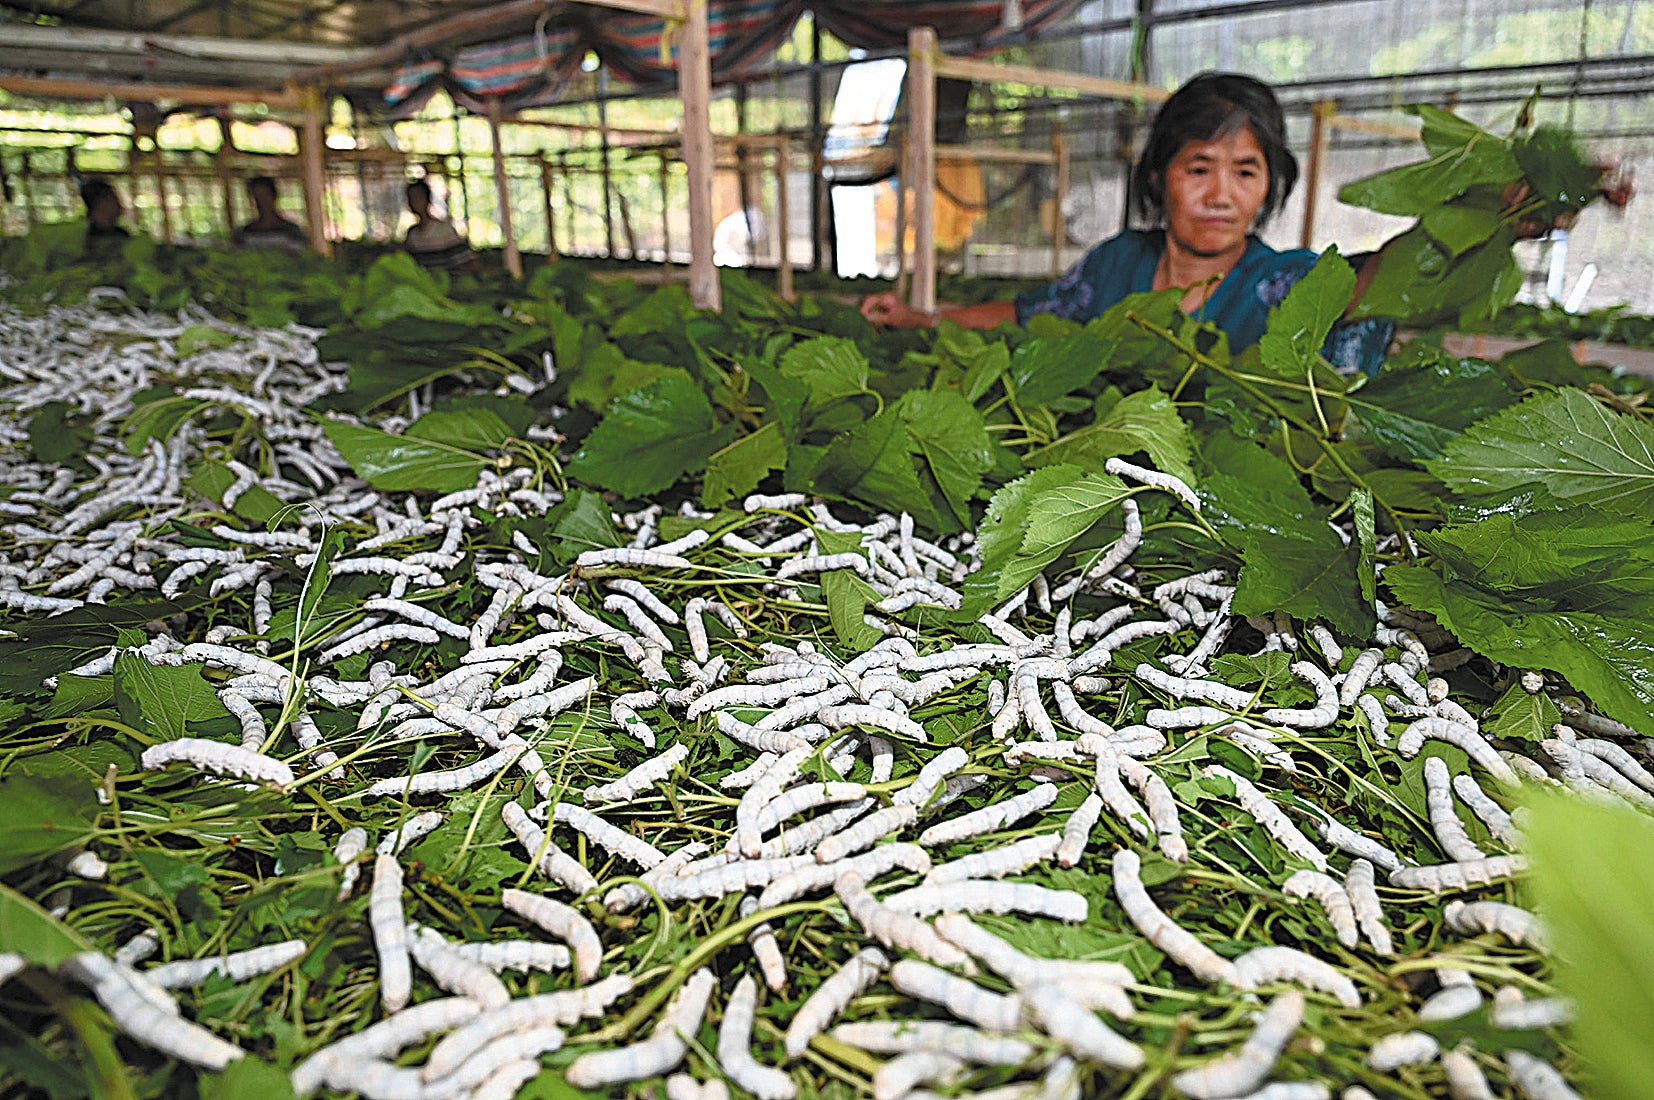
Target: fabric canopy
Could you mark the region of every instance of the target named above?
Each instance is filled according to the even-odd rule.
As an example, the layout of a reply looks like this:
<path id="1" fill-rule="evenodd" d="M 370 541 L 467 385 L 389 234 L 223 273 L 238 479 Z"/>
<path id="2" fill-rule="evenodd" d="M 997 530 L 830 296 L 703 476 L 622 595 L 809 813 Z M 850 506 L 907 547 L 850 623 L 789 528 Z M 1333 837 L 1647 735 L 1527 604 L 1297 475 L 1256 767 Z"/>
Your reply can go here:
<path id="1" fill-rule="evenodd" d="M 675 79 L 675 46 L 667 22 L 650 16 L 572 5 L 557 10 L 536 33 L 459 50 L 450 57 L 409 58 L 383 93 L 384 104 L 394 115 L 407 117 L 441 86 L 468 109 L 480 110 L 484 100 L 498 99 L 508 111 L 555 103 L 578 74 L 589 50 L 622 79 L 637 85 L 668 84 Z M 820 25 L 853 47 L 884 49 L 902 45 L 910 28 L 929 25 L 940 28 L 948 39 L 974 39 L 982 53 L 993 49 L 1011 34 L 1036 30 L 1070 14 L 1083 0 L 1025 0 L 1010 4 L 996 0 L 709 0 L 709 35 L 714 81 L 741 75 L 765 63 L 807 10 L 813 12 Z M 1017 33 L 1005 28 L 1006 7 L 1021 12 Z"/>

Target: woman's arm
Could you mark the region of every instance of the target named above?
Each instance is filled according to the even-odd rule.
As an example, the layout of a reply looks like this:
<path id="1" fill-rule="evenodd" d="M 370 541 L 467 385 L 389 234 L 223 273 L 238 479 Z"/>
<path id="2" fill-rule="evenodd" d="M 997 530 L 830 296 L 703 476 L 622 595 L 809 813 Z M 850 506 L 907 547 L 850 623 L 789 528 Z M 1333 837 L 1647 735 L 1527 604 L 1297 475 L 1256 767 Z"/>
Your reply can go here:
<path id="1" fill-rule="evenodd" d="M 863 316 L 872 323 L 898 328 L 934 327 L 944 318 L 966 329 L 992 329 L 1006 323 L 1016 323 L 1016 310 L 1014 302 L 1000 301 L 968 306 L 947 308 L 929 312 L 912 309 L 894 293 L 886 292 L 869 296 L 861 302 L 860 310 Z"/>

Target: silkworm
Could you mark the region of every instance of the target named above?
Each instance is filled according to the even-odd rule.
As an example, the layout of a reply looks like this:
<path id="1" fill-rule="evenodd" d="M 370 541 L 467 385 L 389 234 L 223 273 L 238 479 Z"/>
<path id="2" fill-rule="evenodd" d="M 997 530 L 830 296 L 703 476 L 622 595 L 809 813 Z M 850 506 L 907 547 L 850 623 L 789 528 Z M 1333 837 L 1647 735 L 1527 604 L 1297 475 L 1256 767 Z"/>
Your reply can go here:
<path id="1" fill-rule="evenodd" d="M 1305 1004 L 1302 994 L 1293 989 L 1277 996 L 1258 1014 L 1253 1031 L 1238 1050 L 1218 1057 L 1199 1066 L 1179 1072 L 1170 1079 L 1174 1087 L 1196 1100 L 1217 1100 L 1245 1095 L 1259 1088 L 1302 1022 Z"/>
<path id="2" fill-rule="evenodd" d="M 675 569 L 694 569 L 694 563 L 681 555 L 654 550 L 625 547 L 583 551 L 576 558 L 576 568 L 583 570 L 595 570 L 610 566 L 626 566 L 668 570 Z"/>
<path id="3" fill-rule="evenodd" d="M 946 913 L 936 918 L 933 925 L 942 936 L 982 962 L 1017 987 L 1053 984 L 1074 987 L 1096 984 L 1118 987 L 1135 980 L 1130 970 L 1121 964 L 1103 961 L 1042 958 L 1026 955 L 999 937 L 975 924 L 966 914 Z M 1127 1001 L 1126 1014 L 1132 1012 Z"/>
<path id="4" fill-rule="evenodd" d="M 340 903 L 344 902 L 353 891 L 359 875 L 360 865 L 357 860 L 366 850 L 369 838 L 366 830 L 359 827 L 352 827 L 342 834 L 336 844 L 333 851 L 334 858 L 343 866 L 337 898 Z"/>
<path id="5" fill-rule="evenodd" d="M 888 948 L 908 950 L 941 966 L 952 966 L 967 962 L 967 956 L 957 947 L 943 940 L 930 925 L 919 919 L 890 909 L 879 902 L 866 888 L 862 876 L 853 870 L 844 872 L 835 882 L 834 890 L 848 914 L 873 938 Z"/>
<path id="6" fill-rule="evenodd" d="M 758 899 L 758 908 L 769 909 L 803 895 L 830 888 L 846 870 L 853 870 L 865 880 L 872 880 L 898 867 L 917 874 L 930 870 L 930 860 L 924 850 L 912 844 L 893 843 L 879 845 L 859 855 L 825 864 L 809 862 L 771 878 Z"/>
<path id="7" fill-rule="evenodd" d="M 597 881 L 586 868 L 554 844 L 517 803 L 508 801 L 502 807 L 502 819 L 536 867 L 542 874 L 578 894 L 584 894 L 597 888 Z"/>
<path id="8" fill-rule="evenodd" d="M 826 837 L 815 848 L 814 857 L 819 863 L 830 864 L 872 845 L 884 837 L 900 831 L 913 823 L 917 816 L 916 807 L 906 804 L 896 804 L 873 812 L 841 832 Z"/>
<path id="9" fill-rule="evenodd" d="M 1176 708 L 1153 708 L 1148 711 L 1143 720 L 1145 724 L 1160 730 L 1202 727 L 1229 722 L 1234 717 L 1225 711 L 1205 705 L 1192 705 Z"/>
<path id="10" fill-rule="evenodd" d="M 1226 778 L 1233 784 L 1237 801 L 1288 853 L 1311 864 L 1318 870 L 1325 872 L 1328 866 L 1326 856 L 1309 840 L 1274 802 L 1247 779 L 1220 765 L 1209 765 L 1201 770 L 1202 776 Z"/>
<path id="11" fill-rule="evenodd" d="M 873 1053 L 886 1054 L 903 1054 L 918 1051 L 938 1051 L 948 1053 L 962 1061 L 986 1065 L 1015 1066 L 1030 1060 L 1037 1050 L 1032 1043 L 1011 1036 L 989 1033 L 969 1026 L 929 1020 L 855 1022 L 839 1024 L 829 1033 L 835 1041 Z"/>
<path id="12" fill-rule="evenodd" d="M 667 855 L 662 862 L 642 876 L 642 880 L 653 884 L 662 879 L 676 876 L 680 870 L 694 860 L 706 855 L 709 850 L 705 844 L 692 842 Z M 639 904 L 648 897 L 647 889 L 637 883 L 627 883 L 610 890 L 604 897 L 604 906 L 609 912 L 616 913 L 623 912 Z"/>
<path id="13" fill-rule="evenodd" d="M 563 945 L 524 940 L 497 940 L 485 942 L 451 943 L 446 946 L 451 953 L 482 965 L 497 973 L 509 970 L 533 970 L 549 972 L 568 968 L 570 964 L 570 952 Z"/>
<path id="14" fill-rule="evenodd" d="M 1421 890 L 1438 893 L 1454 890 L 1462 890 L 1474 885 L 1482 885 L 1518 874 L 1527 868 L 1526 858 L 1518 855 L 1490 856 L 1482 860 L 1400 868 L 1389 874 L 1389 884 L 1399 888 Z"/>
<path id="15" fill-rule="evenodd" d="M 1021 988 L 1020 993 L 1023 1005 L 1033 1022 L 1075 1056 L 1118 1069 L 1135 1070 L 1143 1065 L 1145 1056 L 1141 1047 L 1116 1033 L 1090 1011 L 1067 996 L 1058 982 Z"/>
<path id="16" fill-rule="evenodd" d="M 464 768 L 393 777 L 377 781 L 361 792 L 363 798 L 455 791 L 467 789 L 508 767 L 529 750 L 528 744 L 519 737 L 497 752 Z"/>
<path id="17" fill-rule="evenodd" d="M 864 948 L 825 979 L 797 1009 L 785 1032 L 784 1045 L 789 1058 L 796 1058 L 801 1055 L 815 1035 L 819 1034 L 850 1002 L 870 988 L 889 965 L 887 955 L 875 948 Z"/>
<path id="18" fill-rule="evenodd" d="M 923 885 L 889 895 L 882 900 L 885 906 L 895 911 L 927 916 L 940 912 L 1013 912 L 1046 917 L 1072 923 L 1084 923 L 1088 913 L 1088 904 L 1084 896 L 1074 891 L 1053 889 L 1034 884 L 993 880 L 963 880 L 939 885 Z"/>
<path id="19" fill-rule="evenodd" d="M 802 813 L 821 806 L 858 800 L 866 797 L 866 788 L 858 783 L 818 782 L 792 788 L 769 801 L 758 811 L 754 820 L 755 829 L 761 834 Z"/>
<path id="20" fill-rule="evenodd" d="M 1369 1067 L 1379 1072 L 1393 1072 L 1402 1068 L 1426 1064 L 1436 1059 L 1440 1052 L 1440 1046 L 1435 1038 L 1421 1031 L 1406 1031 L 1388 1034 L 1375 1041 L 1370 1048 L 1366 1059 Z"/>
<path id="21" fill-rule="evenodd" d="M 660 621 L 674 625 L 679 624 L 681 620 L 677 612 L 661 600 L 646 586 L 637 580 L 629 578 L 617 578 L 604 581 L 605 587 L 629 597 Z"/>
<path id="22" fill-rule="evenodd" d="M 502 892 L 501 901 L 505 908 L 554 936 L 567 942 L 573 953 L 577 980 L 586 983 L 593 981 L 600 967 L 603 953 L 602 944 L 590 922 L 575 909 L 559 901 L 526 891 L 508 888 Z"/>
<path id="23" fill-rule="evenodd" d="M 318 1050 L 296 1066 L 289 1077 L 296 1095 L 304 1096 L 325 1085 L 342 1089 L 340 1068 L 362 1060 L 387 1058 L 437 1032 L 451 1029 L 477 1018 L 481 1010 L 474 1000 L 462 997 L 449 997 L 422 1002 Z M 475 1046 L 467 1046 L 467 1055 L 474 1050 Z"/>
<path id="24" fill-rule="evenodd" d="M 631 991 L 633 983 L 627 974 L 614 974 L 579 989 L 521 997 L 485 1014 L 472 1016 L 456 1022 L 462 1024 L 434 1046 L 420 1070 L 420 1075 L 427 1083 L 446 1077 L 475 1052 L 501 1036 L 548 1025 L 568 1027 L 585 1018 L 599 1018 L 614 1001 Z M 419 1005 L 407 1010 L 411 1014 L 425 1006 Z"/>
<path id="25" fill-rule="evenodd" d="M 103 880 L 108 874 L 108 864 L 93 852 L 88 850 L 77 854 L 64 865 L 66 872 L 80 878 L 91 881 Z"/>
<path id="26" fill-rule="evenodd" d="M 1356 705 L 1366 718 L 1369 730 L 1375 742 L 1381 746 L 1387 746 L 1391 743 L 1388 734 L 1389 718 L 1385 713 L 1381 704 L 1372 694 L 1362 693 L 1356 699 Z"/>
<path id="27" fill-rule="evenodd" d="M 1314 819 L 1316 830 L 1328 844 L 1352 855 L 1365 859 L 1389 872 L 1401 869 L 1404 865 L 1401 857 L 1379 842 L 1363 834 L 1357 833 L 1321 810 L 1321 816 Z"/>
<path id="28" fill-rule="evenodd" d="M 147 928 L 126 940 L 116 951 L 112 957 L 117 965 L 132 967 L 145 960 L 160 947 L 155 928 Z M 7 961 L 0 967 L 0 984 L 27 964 L 21 961 L 21 956 L 16 956 L 17 962 L 12 964 L 10 952 L 0 956 Z M 16 968 L 7 972 L 6 967 L 14 964 Z"/>
<path id="29" fill-rule="evenodd" d="M 395 1013 L 406 1006 L 411 995 L 411 973 L 407 931 L 401 897 L 403 877 L 401 867 L 394 855 L 377 854 L 369 906 L 369 923 L 380 965 L 381 1002 L 388 1013 Z"/>
<path id="30" fill-rule="evenodd" d="M 1030 790 L 932 826 L 920 833 L 918 840 L 921 845 L 932 846 L 952 843 L 981 834 L 1007 828 L 1026 817 L 1039 812 L 1050 806 L 1057 796 L 1056 784 L 1040 784 Z"/>
<path id="31" fill-rule="evenodd" d="M 397 855 L 441 825 L 444 819 L 443 813 L 434 811 L 427 811 L 415 815 L 405 820 L 382 840 L 376 848 L 377 854 Z"/>
<path id="32" fill-rule="evenodd" d="M 173 762 L 185 762 L 215 774 L 271 784 L 281 788 L 289 787 L 295 782 L 295 776 L 290 767 L 281 761 L 237 745 L 191 737 L 184 737 L 161 742 L 146 749 L 140 757 L 140 766 L 146 769 L 158 770 Z"/>
<path id="33" fill-rule="evenodd" d="M 1594 738 L 1587 738 L 1576 741 L 1576 749 L 1594 756 L 1612 766 L 1644 792 L 1654 793 L 1654 774 L 1645 769 L 1632 755 L 1618 745 L 1608 741 Z"/>
<path id="34" fill-rule="evenodd" d="M 1448 769 L 1445 762 L 1437 756 L 1425 759 L 1423 770 L 1426 793 L 1427 811 L 1435 834 L 1444 852 L 1454 861 L 1469 861 L 1485 858 L 1486 854 L 1471 841 L 1454 808 L 1454 801 Z"/>
<path id="35" fill-rule="evenodd" d="M 413 961 L 425 971 L 437 985 L 450 993 L 471 997 L 486 1011 L 501 1007 L 510 1000 L 510 993 L 490 969 L 462 955 L 449 951 L 447 942 L 431 928 L 410 928 L 409 951 Z"/>
<path id="36" fill-rule="evenodd" d="M 1484 1074 L 1470 1053 L 1462 1047 L 1449 1050 L 1441 1050 L 1440 1062 L 1451 1100 L 1495 1100 L 1494 1094 Z"/>
<path id="37" fill-rule="evenodd" d="M 1325 627 L 1317 623 L 1308 625 L 1307 631 L 1312 641 L 1320 651 L 1329 665 L 1335 667 L 1342 661 L 1343 650 L 1330 631 Z"/>
<path id="38" fill-rule="evenodd" d="M 716 1049 L 719 1065 L 734 1084 L 762 1100 L 789 1100 L 797 1094 L 797 1087 L 786 1073 L 774 1067 L 757 1062 L 750 1050 L 751 1036 L 756 1010 L 757 986 L 751 975 L 744 975 L 736 984 L 725 1005 L 724 1016 L 718 1035 Z"/>
<path id="39" fill-rule="evenodd" d="M 783 581 L 796 576 L 843 570 L 852 571 L 865 578 L 869 573 L 870 567 L 866 557 L 859 553 L 847 552 L 845 553 L 823 554 L 792 558 L 782 563 L 775 575 L 776 579 Z"/>
<path id="40" fill-rule="evenodd" d="M 1582 1100 L 1581 1094 L 1570 1087 L 1559 1071 L 1547 1061 L 1521 1050 L 1511 1049 L 1504 1054 L 1508 1078 L 1524 1100 Z"/>
<path id="41" fill-rule="evenodd" d="M 926 1050 L 906 1053 L 884 1062 L 874 1073 L 871 1084 L 873 1100 L 897 1100 L 914 1095 L 918 1086 L 925 1083 L 950 1081 L 962 1073 L 965 1065 L 963 1060 L 948 1053 Z"/>
<path id="42" fill-rule="evenodd" d="M 726 711 L 719 711 L 716 715 L 716 723 L 720 733 L 761 753 L 784 754 L 800 749 L 809 749 L 810 742 L 796 730 L 762 730 L 742 721 Z M 822 727 L 824 737 L 827 731 Z"/>
<path id="43" fill-rule="evenodd" d="M 577 1088 L 593 1089 L 665 1074 L 679 1064 L 687 1052 L 688 1041 L 699 1031 L 716 979 L 710 969 L 702 968 L 691 975 L 679 989 L 649 1039 L 631 1046 L 586 1053 L 575 1059 L 565 1070 L 565 1079 Z"/>
<path id="44" fill-rule="evenodd" d="M 1346 1007 L 1357 1008 L 1361 1003 L 1359 992 L 1352 981 L 1341 972 L 1324 961 L 1294 948 L 1279 946 L 1264 946 L 1247 951 L 1233 961 L 1236 987 L 1243 989 L 1252 989 L 1274 982 L 1291 982 L 1329 994 Z"/>
<path id="45" fill-rule="evenodd" d="M 1473 777 L 1466 772 L 1453 776 L 1452 788 L 1496 839 L 1508 846 L 1515 847 L 1520 843 L 1521 837 L 1508 812 L 1485 793 Z"/>
<path id="46" fill-rule="evenodd" d="M 1352 949 L 1359 943 L 1359 932 L 1351 898 L 1337 880 L 1321 872 L 1303 870 L 1292 874 L 1282 886 L 1283 893 L 1289 898 L 1312 897 L 1321 905 L 1340 943 Z"/>
<path id="47" fill-rule="evenodd" d="M 542 1067 L 537 1055 L 532 1057 L 519 1057 L 500 1066 L 474 1088 L 468 1100 L 512 1100 L 523 1085 L 540 1075 Z"/>
<path id="48" fill-rule="evenodd" d="M 1175 799 L 1165 781 L 1147 767 L 1127 756 L 1121 755 L 1117 761 L 1119 771 L 1142 795 L 1150 823 L 1154 830 L 1160 850 L 1165 857 L 1175 862 L 1187 862 L 1189 857 L 1187 845 L 1183 837 Z"/>
<path id="49" fill-rule="evenodd" d="M 1351 905 L 1352 912 L 1361 930 L 1376 953 L 1382 956 L 1393 955 L 1392 939 L 1385 923 L 1380 901 L 1376 892 L 1374 865 L 1366 858 L 1356 858 L 1345 876 L 1343 885 Z"/>
<path id="50" fill-rule="evenodd" d="M 784 753 L 752 783 L 736 807 L 735 847 L 747 858 L 757 858 L 762 847 L 761 811 L 779 796 L 782 789 L 796 777 L 804 761 L 812 755 L 813 750 L 807 744 Z M 864 790 L 854 797 L 865 794 Z"/>
<path id="51" fill-rule="evenodd" d="M 307 949 L 305 941 L 295 939 L 229 954 L 190 960 L 180 960 L 153 967 L 144 972 L 144 979 L 161 989 L 173 989 L 200 984 L 213 976 L 223 976 L 234 982 L 241 982 L 251 977 L 278 969 L 303 956 Z"/>
<path id="52" fill-rule="evenodd" d="M 816 719 L 834 731 L 854 726 L 864 726 L 905 737 L 920 743 L 927 743 L 928 736 L 923 726 L 906 715 L 868 704 L 848 703 L 823 707 L 816 714 Z"/>
<path id="53" fill-rule="evenodd" d="M 403 600 L 384 597 L 366 599 L 361 606 L 364 612 L 381 611 L 397 615 L 416 625 L 428 628 L 451 637 L 466 641 L 470 636 L 469 629 L 450 620 L 429 608 Z"/>
<path id="54" fill-rule="evenodd" d="M 925 884 L 934 886 L 969 879 L 995 879 L 1018 873 L 1057 854 L 1064 839 L 1063 834 L 1042 834 L 1003 846 L 974 853 L 932 868 L 925 878 Z"/>
<path id="55" fill-rule="evenodd" d="M 1395 749 L 1403 758 L 1410 759 L 1417 755 L 1426 739 L 1437 739 L 1457 746 L 1502 783 L 1513 787 L 1519 783 L 1516 773 L 1481 735 L 1469 727 L 1438 717 L 1431 716 L 1416 720 L 1408 726 L 1397 740 Z"/>
<path id="56" fill-rule="evenodd" d="M 755 728 L 760 730 L 785 729 L 814 717 L 825 707 L 844 702 L 854 697 L 857 692 L 848 685 L 839 684 L 830 686 L 824 691 L 793 700 L 764 716 L 755 723 Z"/>
<path id="57" fill-rule="evenodd" d="M 1460 1018 L 1480 1008 L 1483 1002 L 1482 994 L 1468 974 L 1455 969 L 1438 967 L 1434 972 L 1441 987 L 1421 1005 L 1417 1013 L 1417 1020 L 1428 1022 Z"/>
<path id="58" fill-rule="evenodd" d="M 156 1011 L 153 1003 L 137 984 L 130 970 L 95 952 L 83 952 L 71 956 L 60 965 L 59 971 L 87 986 L 120 1030 L 138 1042 L 180 1061 L 216 1072 L 221 1071 L 231 1062 L 244 1056 L 244 1051 L 200 1026 L 172 1013 Z"/>
<path id="59" fill-rule="evenodd" d="M 589 810 L 567 803 L 560 802 L 553 808 L 552 819 L 567 824 L 579 831 L 599 847 L 645 870 L 658 866 L 666 856 L 652 845 L 620 829 Z"/>
<path id="60" fill-rule="evenodd" d="M 1081 803 L 1066 820 L 1056 853 L 1057 862 L 1061 867 L 1070 868 L 1076 865 L 1083 856 L 1092 831 L 1104 807 L 1103 799 L 1093 790 Z"/>
<path id="61" fill-rule="evenodd" d="M 1495 991 L 1488 1021 L 1496 1028 L 1504 1030 L 1535 1030 L 1561 1027 L 1572 1023 L 1575 1016 L 1573 1002 L 1563 997 L 1526 999 L 1515 987 L 1506 985 Z"/>
<path id="62" fill-rule="evenodd" d="M 715 897 L 764 887 L 780 876 L 796 869 L 815 865 L 813 855 L 800 855 L 775 859 L 741 859 L 730 861 L 721 855 L 702 862 L 707 866 L 688 865 L 679 875 L 654 880 L 653 885 L 663 900 L 679 900 L 702 897 Z"/>
<path id="63" fill-rule="evenodd" d="M 644 791 L 666 777 L 690 755 L 687 745 L 678 743 L 656 756 L 645 761 L 610 783 L 585 787 L 584 799 L 589 803 L 631 801 Z"/>
<path id="64" fill-rule="evenodd" d="M 1235 975 L 1233 964 L 1219 956 L 1180 926 L 1154 904 L 1140 878 L 1141 861 L 1134 852 L 1123 849 L 1115 852 L 1112 863 L 1112 876 L 1116 896 L 1127 916 L 1150 943 L 1206 983 L 1235 982 Z"/>
<path id="65" fill-rule="evenodd" d="M 1455 900 L 1448 903 L 1442 913 L 1447 925 L 1455 931 L 1469 935 L 1497 933 L 1514 945 L 1525 946 L 1543 952 L 1548 950 L 1548 943 L 1543 924 L 1536 914 L 1516 906 L 1494 901 L 1466 902 Z"/>
<path id="66" fill-rule="evenodd" d="M 1339 687 L 1339 701 L 1341 705 L 1348 706 L 1354 704 L 1358 696 L 1362 694 L 1383 662 L 1382 650 L 1370 648 L 1364 650 L 1356 656 Z"/>
<path id="67" fill-rule="evenodd" d="M 1332 725 L 1337 719 L 1339 711 L 1338 691 L 1324 672 L 1312 663 L 1300 661 L 1289 665 L 1289 671 L 1301 679 L 1308 681 L 1316 693 L 1316 704 L 1309 709 L 1273 708 L 1265 710 L 1262 715 L 1263 722 L 1302 729 L 1317 729 Z"/>
<path id="68" fill-rule="evenodd" d="M 1235 688 L 1210 680 L 1184 678 L 1163 671 L 1148 663 L 1140 663 L 1133 672 L 1135 676 L 1150 686 L 1166 692 L 1180 699 L 1195 699 L 1233 710 L 1244 711 L 1253 704 L 1255 693 Z"/>
<path id="69" fill-rule="evenodd" d="M 1104 472 L 1119 477 L 1125 477 L 1175 495 L 1192 511 L 1199 513 L 1201 509 L 1200 500 L 1187 483 L 1175 475 L 1138 466 L 1116 457 L 1106 460 Z"/>
<path id="70" fill-rule="evenodd" d="M 904 958 L 890 968 L 889 983 L 900 992 L 940 1006 L 954 1016 L 991 1033 L 1014 1033 L 1019 1030 L 1022 1002 L 1019 996 L 998 994 L 928 963 Z"/>
<path id="71" fill-rule="evenodd" d="M 1381 666 L 1380 672 L 1384 680 L 1396 687 L 1406 698 L 1408 702 L 1416 706 L 1429 708 L 1432 704 L 1427 690 L 1417 682 L 1413 674 L 1399 663 L 1387 662 Z"/>

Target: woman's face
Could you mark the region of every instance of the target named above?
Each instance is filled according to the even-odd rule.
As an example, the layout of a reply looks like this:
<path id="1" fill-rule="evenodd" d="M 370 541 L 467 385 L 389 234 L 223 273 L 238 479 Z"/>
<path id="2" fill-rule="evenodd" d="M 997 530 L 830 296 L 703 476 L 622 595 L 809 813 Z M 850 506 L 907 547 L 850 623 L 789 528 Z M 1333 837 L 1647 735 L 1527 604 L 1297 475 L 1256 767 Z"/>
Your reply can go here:
<path id="1" fill-rule="evenodd" d="M 1265 155 L 1249 128 L 1243 127 L 1232 134 L 1207 142 L 1189 141 L 1176 153 L 1166 171 L 1164 191 L 1168 233 L 1181 248 L 1203 258 L 1217 258 L 1244 248 L 1246 238 L 1269 192 L 1269 177 Z"/>

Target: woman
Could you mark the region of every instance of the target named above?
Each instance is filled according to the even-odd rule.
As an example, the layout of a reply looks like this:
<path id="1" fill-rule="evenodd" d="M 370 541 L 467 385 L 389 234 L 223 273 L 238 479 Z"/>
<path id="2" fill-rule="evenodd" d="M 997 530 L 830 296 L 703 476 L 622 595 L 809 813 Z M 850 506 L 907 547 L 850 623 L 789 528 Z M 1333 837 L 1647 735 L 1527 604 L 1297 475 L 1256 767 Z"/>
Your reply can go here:
<path id="1" fill-rule="evenodd" d="M 1193 78 L 1168 99 L 1156 117 L 1133 179 L 1139 213 L 1161 228 L 1126 231 L 1092 248 L 1073 268 L 1049 286 L 1006 301 L 926 313 L 909 308 L 891 293 L 870 296 L 861 311 L 872 322 L 905 328 L 932 325 L 945 318 L 968 328 L 990 328 L 1012 321 L 1023 325 L 1033 314 L 1048 313 L 1082 322 L 1095 318 L 1130 294 L 1182 287 L 1182 311 L 1211 322 L 1226 333 L 1233 352 L 1249 346 L 1263 334 L 1269 311 L 1316 262 L 1317 253 L 1301 249 L 1277 253 L 1253 233 L 1281 208 L 1298 178 L 1297 160 L 1287 147 L 1284 116 L 1272 90 L 1254 79 L 1236 74 L 1208 73 Z M 1340 323 L 1329 337 L 1324 353 L 1340 370 L 1377 370 L 1395 329 L 1389 321 L 1369 319 Z M 1357 298 L 1376 269 L 1376 253 L 1357 260 Z"/>
<path id="2" fill-rule="evenodd" d="M 478 261 L 467 240 L 447 221 L 436 216 L 432 209 L 432 190 L 424 179 L 409 182 L 406 188 L 407 205 L 416 218 L 415 224 L 407 231 L 403 248 L 423 267 L 476 273 Z"/>
<path id="3" fill-rule="evenodd" d="M 308 249 L 308 236 L 303 227 L 280 213 L 277 208 L 278 192 L 276 181 L 271 176 L 261 175 L 247 180 L 246 189 L 257 215 L 254 220 L 235 229 L 232 235 L 232 246 L 239 248 L 271 248 L 297 253 Z"/>

